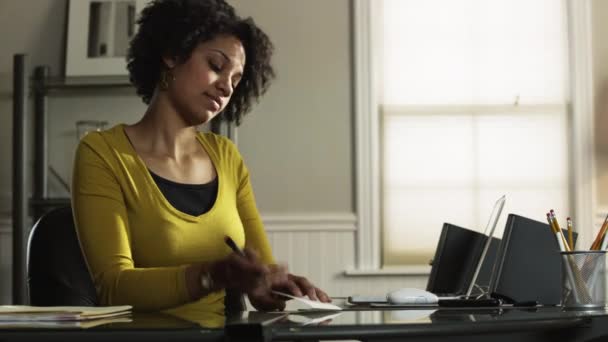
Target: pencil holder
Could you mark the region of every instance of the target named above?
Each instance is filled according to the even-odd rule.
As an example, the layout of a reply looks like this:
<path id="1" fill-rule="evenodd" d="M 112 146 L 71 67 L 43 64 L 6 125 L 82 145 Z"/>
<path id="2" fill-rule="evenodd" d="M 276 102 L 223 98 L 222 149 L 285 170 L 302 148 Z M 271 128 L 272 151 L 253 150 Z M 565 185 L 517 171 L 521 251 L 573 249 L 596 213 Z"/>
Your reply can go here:
<path id="1" fill-rule="evenodd" d="M 573 251 L 573 252 L 561 252 L 562 266 L 562 307 L 569 309 L 589 309 L 602 308 L 606 307 L 606 251 Z"/>

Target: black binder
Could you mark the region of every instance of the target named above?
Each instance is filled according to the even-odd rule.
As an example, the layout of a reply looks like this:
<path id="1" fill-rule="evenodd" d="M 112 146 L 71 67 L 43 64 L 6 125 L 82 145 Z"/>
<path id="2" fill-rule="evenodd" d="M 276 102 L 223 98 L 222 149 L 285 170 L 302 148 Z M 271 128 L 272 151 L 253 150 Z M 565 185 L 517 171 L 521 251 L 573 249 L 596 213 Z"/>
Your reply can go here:
<path id="1" fill-rule="evenodd" d="M 509 214 L 498 253 L 496 266 L 490 287 L 494 297 L 503 298 L 517 302 L 527 302 L 534 301 L 544 305 L 559 305 L 561 298 L 561 260 L 558 243 L 548 224 L 513 214 Z M 577 233 L 573 234 L 576 242 Z"/>
<path id="2" fill-rule="evenodd" d="M 462 295 L 466 293 L 482 253 L 487 238 L 484 234 L 448 223 L 444 223 L 433 260 L 431 271 L 427 284 L 426 290 L 439 295 Z M 476 282 L 477 285 L 487 291 L 489 284 L 500 240 L 493 237 Z M 476 289 L 473 293 L 479 293 Z"/>

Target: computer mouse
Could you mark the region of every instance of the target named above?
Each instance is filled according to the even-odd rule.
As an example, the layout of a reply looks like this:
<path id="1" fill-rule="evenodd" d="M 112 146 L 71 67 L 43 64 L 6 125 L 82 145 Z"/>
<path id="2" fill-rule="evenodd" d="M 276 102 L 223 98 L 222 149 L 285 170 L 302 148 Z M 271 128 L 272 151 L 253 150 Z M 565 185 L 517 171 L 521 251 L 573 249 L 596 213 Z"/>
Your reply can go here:
<path id="1" fill-rule="evenodd" d="M 434 304 L 438 303 L 438 299 L 437 295 L 427 291 L 415 288 L 403 288 L 391 292 L 387 294 L 387 301 L 392 304 Z"/>

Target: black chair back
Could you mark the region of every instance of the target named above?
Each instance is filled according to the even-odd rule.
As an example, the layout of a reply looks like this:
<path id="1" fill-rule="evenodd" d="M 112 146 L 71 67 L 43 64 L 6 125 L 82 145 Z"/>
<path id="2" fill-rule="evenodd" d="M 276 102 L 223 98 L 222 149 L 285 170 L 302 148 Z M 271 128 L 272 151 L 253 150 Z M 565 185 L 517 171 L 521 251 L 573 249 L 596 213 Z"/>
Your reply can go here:
<path id="1" fill-rule="evenodd" d="M 94 285 L 84 259 L 77 236 L 72 214 L 71 207 L 63 207 L 51 211 L 42 216 L 36 223 L 30 233 L 27 250 L 27 279 L 30 304 L 36 306 L 96 306 L 98 302 Z"/>
<path id="2" fill-rule="evenodd" d="M 34 226 L 30 233 L 27 250 L 27 276 L 30 304 L 36 306 L 96 306 L 98 301 L 94 285 L 86 264 L 77 236 L 71 208 L 63 207 L 49 212 L 42 216 Z M 225 310 L 227 314 L 244 311 L 246 307 L 243 296 L 239 291 L 227 290 L 225 300 Z"/>

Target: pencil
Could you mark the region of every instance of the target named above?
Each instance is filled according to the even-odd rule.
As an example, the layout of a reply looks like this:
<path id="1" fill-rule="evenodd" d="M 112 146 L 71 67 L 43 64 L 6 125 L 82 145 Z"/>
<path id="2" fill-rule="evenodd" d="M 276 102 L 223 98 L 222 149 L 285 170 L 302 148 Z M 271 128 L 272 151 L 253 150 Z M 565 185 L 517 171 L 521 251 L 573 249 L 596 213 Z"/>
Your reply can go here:
<path id="1" fill-rule="evenodd" d="M 570 217 L 567 217 L 567 224 L 568 236 L 568 240 L 570 247 L 571 250 L 574 250 L 574 245 L 573 230 L 572 221 Z"/>
<path id="2" fill-rule="evenodd" d="M 547 221 L 550 227 L 551 231 L 555 233 L 555 231 L 553 223 L 551 219 L 551 217 L 550 213 L 546 213 Z"/>
<path id="3" fill-rule="evenodd" d="M 563 252 L 567 251 L 567 244 L 565 244 L 564 240 L 563 240 L 561 235 L 557 229 L 555 223 L 551 214 L 547 212 L 547 220 L 551 229 L 555 236 L 557 240 L 558 246 L 560 251 Z"/>
<path id="4" fill-rule="evenodd" d="M 588 302 L 591 300 L 582 275 L 576 264 L 570 255 L 565 255 L 567 262 L 566 272 L 575 298 L 577 302 Z M 555 216 L 554 209 L 547 213 L 547 218 L 552 229 L 557 239 L 559 247 L 561 252 L 569 252 L 571 251 Z"/>
<path id="5" fill-rule="evenodd" d="M 554 229 L 555 233 L 558 235 L 558 239 L 561 240 L 565 248 L 565 251 L 570 251 L 570 249 L 568 243 L 565 238 L 557 220 L 553 209 L 551 209 L 550 212 L 550 216 L 552 223 L 553 221 Z"/>
<path id="6" fill-rule="evenodd" d="M 606 235 L 606 230 L 608 227 L 608 215 L 607 215 L 595 239 L 590 249 L 593 250 L 598 250 L 600 247 L 604 239 L 605 233 Z"/>
<path id="7" fill-rule="evenodd" d="M 606 235 L 607 235 L 608 228 L 606 229 L 604 229 L 604 233 L 602 237 L 601 243 L 599 247 L 599 250 L 606 250 L 606 249 L 608 246 L 608 239 Z M 606 224 L 606 227 L 608 227 L 608 224 Z"/>

